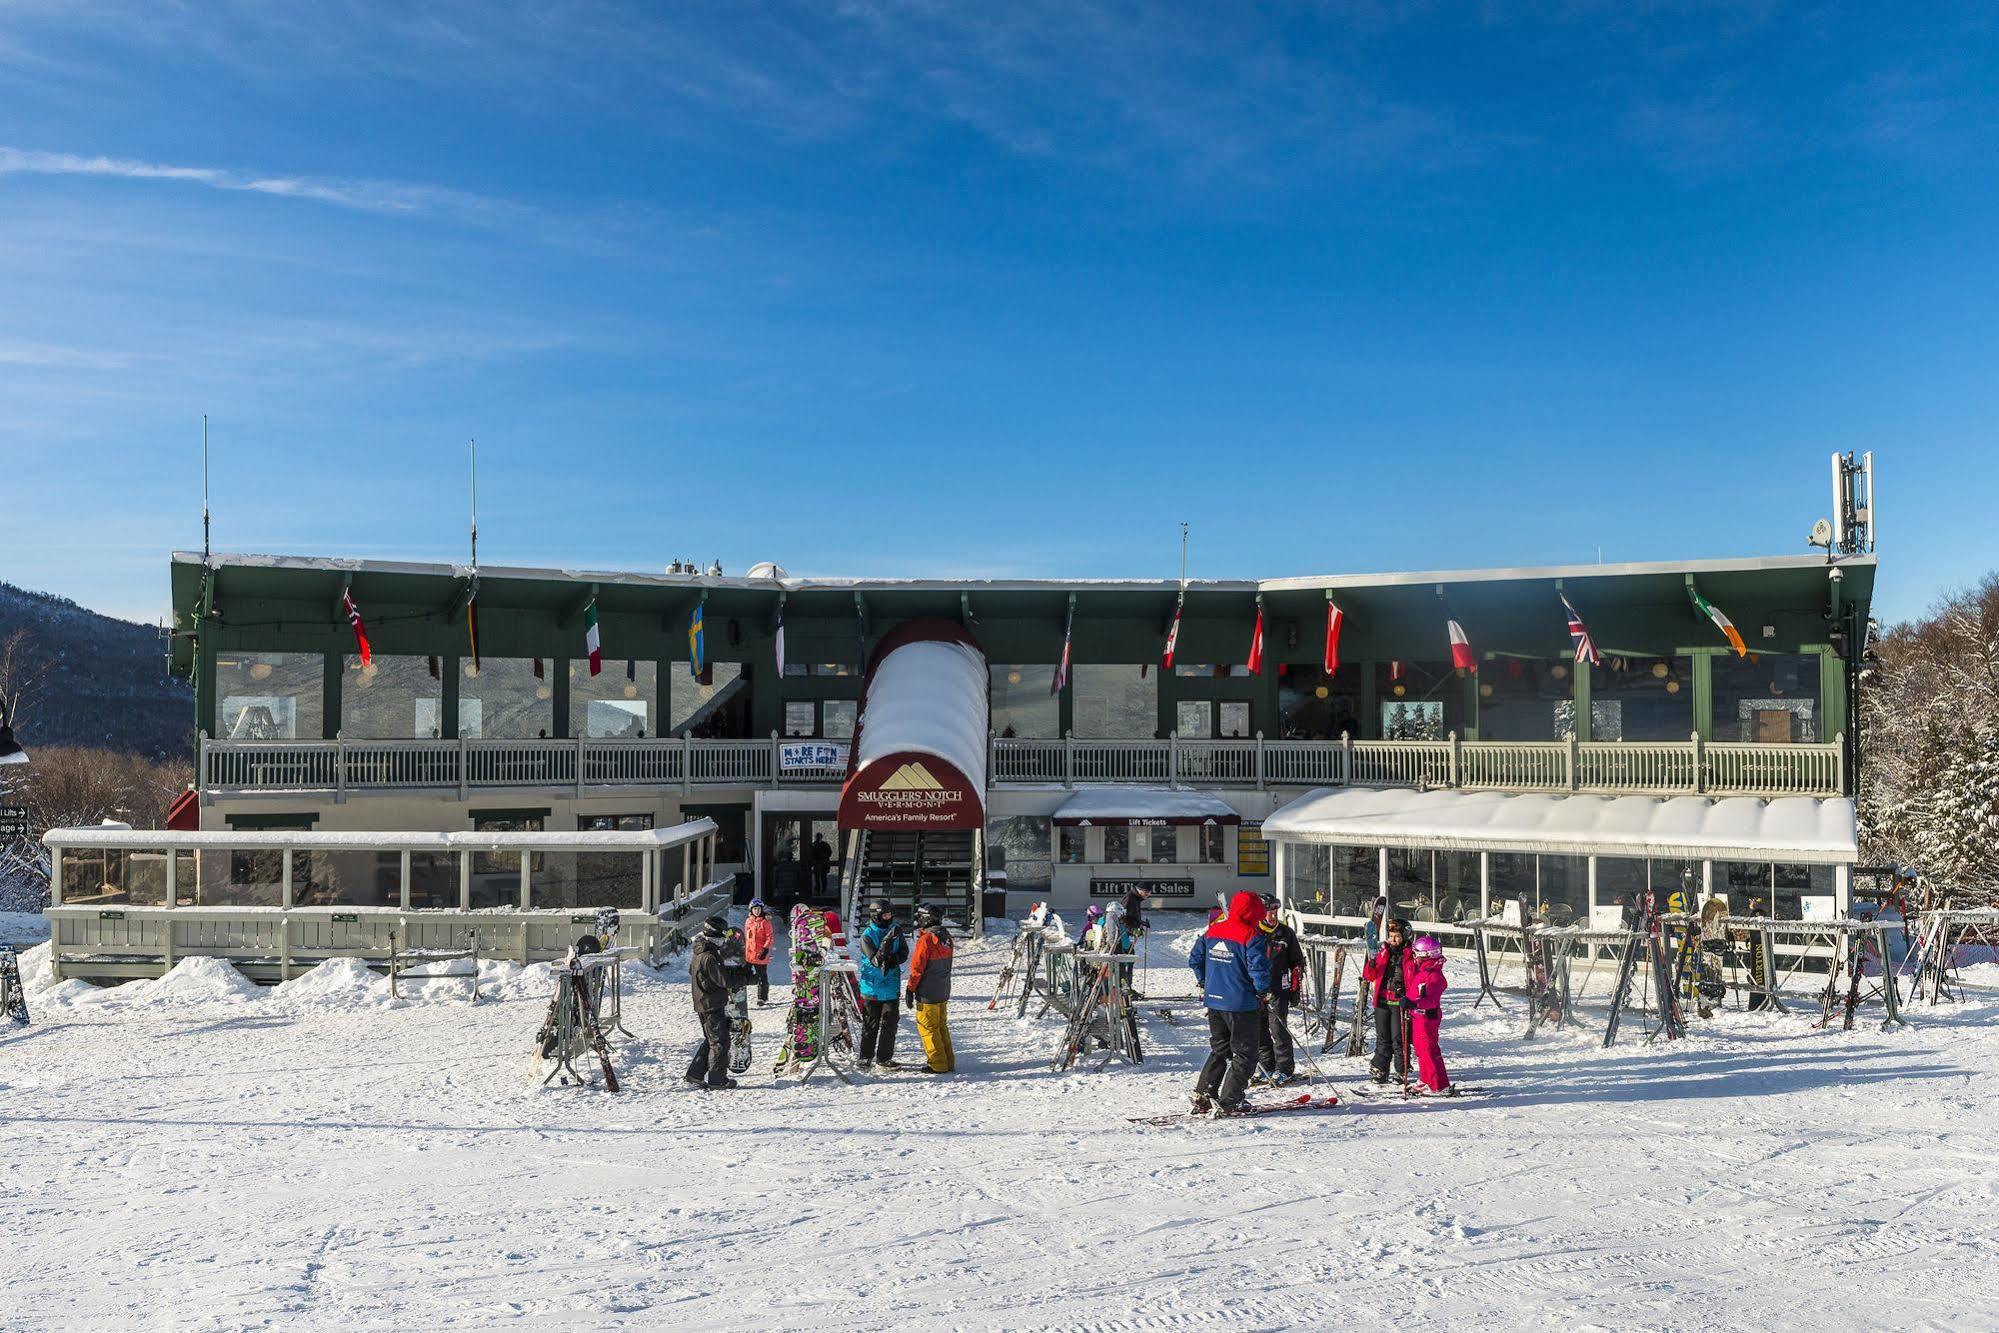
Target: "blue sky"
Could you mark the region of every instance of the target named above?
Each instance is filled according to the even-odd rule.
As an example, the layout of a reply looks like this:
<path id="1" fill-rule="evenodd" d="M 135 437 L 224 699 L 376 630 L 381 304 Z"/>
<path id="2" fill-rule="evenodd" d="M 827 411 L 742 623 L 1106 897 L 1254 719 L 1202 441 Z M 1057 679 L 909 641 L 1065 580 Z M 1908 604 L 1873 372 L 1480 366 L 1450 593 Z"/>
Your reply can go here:
<path id="1" fill-rule="evenodd" d="M 481 440 L 481 554 L 489 562 L 653 569 L 678 556 L 830 574 L 1171 575 L 1180 520 L 1193 523 L 1193 574 L 1239 576 L 1796 552 L 1827 504 L 1829 451 L 1875 449 L 1880 473 L 1884 614 L 1903 617 L 1999 564 L 1988 522 L 1999 498 L 1996 22 L 1985 7 L 1571 4 L 1232 6 L 1079 3 L 730 5 L 137 3 L 0 0 L 0 535 L 0 577 L 147 620 L 163 606 L 167 551 L 199 546 L 199 415 L 211 415 L 218 549 L 462 559 L 466 438 Z"/>

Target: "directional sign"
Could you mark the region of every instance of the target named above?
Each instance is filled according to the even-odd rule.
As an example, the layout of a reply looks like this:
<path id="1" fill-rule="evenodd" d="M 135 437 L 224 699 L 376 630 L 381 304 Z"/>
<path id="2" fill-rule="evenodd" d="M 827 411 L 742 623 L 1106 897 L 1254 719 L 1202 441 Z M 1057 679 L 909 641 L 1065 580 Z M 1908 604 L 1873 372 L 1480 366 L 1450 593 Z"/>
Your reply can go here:
<path id="1" fill-rule="evenodd" d="M 0 838 L 19 837 L 24 838 L 30 835 L 28 807 L 22 806 L 5 805 L 0 807 Z"/>

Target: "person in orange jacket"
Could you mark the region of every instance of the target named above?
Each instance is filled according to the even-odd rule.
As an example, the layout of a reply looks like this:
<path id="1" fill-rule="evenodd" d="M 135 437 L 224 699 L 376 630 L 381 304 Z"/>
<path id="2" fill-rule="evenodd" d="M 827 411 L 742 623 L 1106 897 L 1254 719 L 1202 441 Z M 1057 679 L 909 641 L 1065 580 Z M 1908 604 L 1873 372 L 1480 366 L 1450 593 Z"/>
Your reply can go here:
<path id="1" fill-rule="evenodd" d="M 767 1005 L 769 982 L 768 975 L 770 959 L 774 942 L 774 925 L 761 898 L 752 900 L 743 928 L 743 941 L 745 961 L 755 972 L 758 1007 Z"/>
<path id="2" fill-rule="evenodd" d="M 917 938 L 911 954 L 905 998 L 914 1010 L 929 1073 L 947 1074 L 955 1071 L 955 1059 L 946 1019 L 954 951 L 953 941 L 935 908 L 925 905 L 916 910 Z"/>

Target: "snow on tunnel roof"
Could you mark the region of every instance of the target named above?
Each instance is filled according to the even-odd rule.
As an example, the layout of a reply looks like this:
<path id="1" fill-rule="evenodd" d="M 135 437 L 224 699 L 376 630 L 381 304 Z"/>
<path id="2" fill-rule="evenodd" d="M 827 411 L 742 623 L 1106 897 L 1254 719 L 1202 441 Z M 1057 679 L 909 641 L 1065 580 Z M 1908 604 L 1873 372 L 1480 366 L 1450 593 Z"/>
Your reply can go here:
<path id="1" fill-rule="evenodd" d="M 989 677 L 985 657 L 973 643 L 918 638 L 881 654 L 869 671 L 854 760 L 855 772 L 891 754 L 910 751 L 933 755 L 955 766 L 976 793 L 985 791 L 986 775 Z"/>
<path id="2" fill-rule="evenodd" d="M 1157 787 L 1115 785 L 1080 789 L 1052 815 L 1057 826 L 1070 826 L 1133 823 L 1198 824 L 1240 824 L 1240 817 L 1228 803 L 1210 793 Z"/>
<path id="3" fill-rule="evenodd" d="M 1263 825 L 1264 836 L 1273 842 L 1698 859 L 1784 860 L 1822 864 L 1852 863 L 1859 858 L 1854 806 L 1848 798 L 1558 795 L 1358 788 L 1318 788 L 1280 808 Z"/>

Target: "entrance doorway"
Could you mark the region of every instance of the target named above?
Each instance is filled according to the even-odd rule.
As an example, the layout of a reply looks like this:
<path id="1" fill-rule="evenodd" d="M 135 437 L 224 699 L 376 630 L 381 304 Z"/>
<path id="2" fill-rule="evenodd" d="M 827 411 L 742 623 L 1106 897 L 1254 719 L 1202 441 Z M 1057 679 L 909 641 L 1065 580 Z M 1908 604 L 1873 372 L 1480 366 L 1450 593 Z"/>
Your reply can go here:
<path id="1" fill-rule="evenodd" d="M 762 813 L 761 849 L 764 878 L 758 892 L 773 913 L 804 901 L 815 906 L 838 906 L 843 850 L 833 811 L 815 813 L 783 810 Z M 825 851 L 815 864 L 815 842 L 823 840 Z"/>

